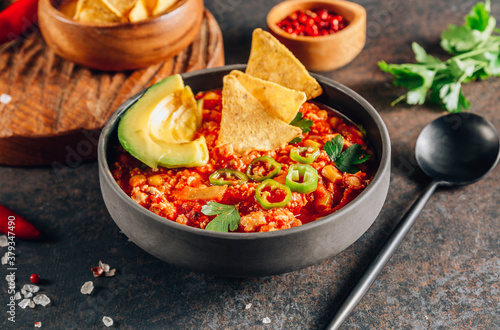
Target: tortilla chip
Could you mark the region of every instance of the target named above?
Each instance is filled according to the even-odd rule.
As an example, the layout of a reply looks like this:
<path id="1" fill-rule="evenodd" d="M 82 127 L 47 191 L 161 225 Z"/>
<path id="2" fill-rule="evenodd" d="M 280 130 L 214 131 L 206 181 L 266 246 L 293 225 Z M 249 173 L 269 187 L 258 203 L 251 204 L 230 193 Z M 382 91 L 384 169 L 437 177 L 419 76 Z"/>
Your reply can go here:
<path id="1" fill-rule="evenodd" d="M 129 17 L 130 22 L 136 22 L 141 21 L 147 19 L 149 15 L 148 12 L 145 2 L 142 0 L 138 0 L 135 5 L 130 12 Z"/>
<path id="2" fill-rule="evenodd" d="M 120 17 L 126 17 L 131 10 L 136 4 L 138 0 L 102 0 L 104 4 L 106 4 L 108 8 Z"/>
<path id="3" fill-rule="evenodd" d="M 124 20 L 118 16 L 112 11 L 100 0 L 79 0 L 74 18 L 75 19 L 82 22 L 95 23 L 112 23 L 123 22 Z"/>
<path id="4" fill-rule="evenodd" d="M 273 36 L 269 33 L 258 28 L 253 31 L 251 50 L 246 73 L 265 80 L 271 81 L 288 88 L 305 92 L 307 99 L 311 99 L 321 95 L 322 89 L 318 82 L 310 75 L 302 63 L 282 44 Z"/>
<path id="5" fill-rule="evenodd" d="M 177 2 L 177 0 L 157 0 L 156 6 L 155 7 L 153 11 L 153 15 L 156 16 L 164 13 L 165 12 Z"/>
<path id="6" fill-rule="evenodd" d="M 249 75 L 237 70 L 233 70 L 230 74 L 236 77 L 241 84 L 269 111 L 273 112 L 276 116 L 287 123 L 290 123 L 295 117 L 301 106 L 306 100 L 306 94 L 303 92 L 290 89 L 269 81 L 264 80 Z"/>
<path id="7" fill-rule="evenodd" d="M 244 154 L 252 149 L 259 150 L 272 150 L 282 147 L 294 138 L 299 136 L 302 132 L 300 128 L 289 125 L 270 112 L 248 91 L 243 86 L 234 75 L 226 75 L 223 80 L 222 103 L 223 101 L 221 123 L 217 145 L 231 144 L 236 152 L 240 154 Z"/>

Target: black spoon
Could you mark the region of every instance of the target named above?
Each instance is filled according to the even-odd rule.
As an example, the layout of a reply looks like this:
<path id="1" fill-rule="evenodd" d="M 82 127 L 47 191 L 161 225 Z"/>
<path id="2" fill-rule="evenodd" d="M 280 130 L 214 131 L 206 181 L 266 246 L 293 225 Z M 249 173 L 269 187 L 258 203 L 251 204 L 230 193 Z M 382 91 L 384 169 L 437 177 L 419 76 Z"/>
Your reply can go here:
<path id="1" fill-rule="evenodd" d="M 493 169 L 499 161 L 500 155 L 500 138 L 496 129 L 489 121 L 477 115 L 469 113 L 455 113 L 438 118 L 426 126 L 419 135 L 415 147 L 415 154 L 418 165 L 433 180 L 426 188 L 423 194 L 412 206 L 404 216 L 389 238 L 346 299 L 331 322 L 327 325 L 326 329 L 338 329 L 364 295 L 402 241 L 416 220 L 431 196 L 438 186 L 465 185 L 478 181 Z"/>

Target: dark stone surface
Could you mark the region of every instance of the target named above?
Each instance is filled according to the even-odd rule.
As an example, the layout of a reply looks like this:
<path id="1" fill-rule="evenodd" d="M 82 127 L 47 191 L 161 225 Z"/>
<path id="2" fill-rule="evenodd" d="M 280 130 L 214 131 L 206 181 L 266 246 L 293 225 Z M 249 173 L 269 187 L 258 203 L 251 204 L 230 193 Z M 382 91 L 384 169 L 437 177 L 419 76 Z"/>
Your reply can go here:
<path id="1" fill-rule="evenodd" d="M 423 190 L 428 180 L 413 164 L 412 151 L 416 136 L 424 125 L 445 112 L 432 106 L 390 106 L 390 102 L 402 92 L 389 84 L 389 78 L 378 70 L 376 63 L 380 60 L 391 62 L 408 62 L 413 60 L 410 44 L 414 40 L 438 55 L 440 33 L 448 23 L 460 23 L 475 1 L 358 0 L 368 11 L 368 42 L 363 52 L 349 65 L 336 71 L 323 74 L 345 84 L 360 93 L 379 110 L 391 134 L 393 150 L 393 171 L 388 199 L 377 221 L 357 242 L 340 254 L 318 265 L 284 275 L 245 279 L 226 279 L 176 269 L 145 253 L 121 235 L 106 210 L 100 195 L 96 162 L 80 163 L 75 158 L 73 168 L 22 168 L 0 167 L 0 202 L 31 221 L 44 232 L 45 240 L 38 242 L 16 241 L 17 287 L 27 284 L 31 273 L 38 273 L 43 279 L 40 285 L 53 302 L 51 306 L 23 310 L 17 306 L 15 325 L 7 320 L 7 266 L 0 267 L 0 328 L 33 328 L 35 321 L 41 321 L 46 329 L 103 327 L 102 318 L 106 314 L 114 319 L 116 327 L 129 329 L 172 328 L 232 329 L 289 328 L 319 329 L 324 327 L 405 211 Z M 500 167 L 479 183 L 461 188 L 441 189 L 433 196 L 415 226 L 369 291 L 345 323 L 344 329 L 449 329 L 492 329 L 500 327 L 499 272 Z M 275 1 L 207 0 L 206 5 L 219 21 L 224 35 L 227 64 L 247 61 L 252 29 L 265 26 L 265 15 Z M 488 118 L 499 129 L 500 79 L 470 83 L 464 90 L 472 102 L 472 111 Z M 94 280 L 90 268 L 97 265 L 100 259 L 118 269 L 118 274 L 112 278 L 99 278 L 94 281 L 96 288 L 92 296 L 81 295 L 80 288 L 84 282 Z M 500 6 L 494 1 L 493 15 L 500 17 Z M 264 317 L 269 317 L 271 324 L 263 324 Z"/>

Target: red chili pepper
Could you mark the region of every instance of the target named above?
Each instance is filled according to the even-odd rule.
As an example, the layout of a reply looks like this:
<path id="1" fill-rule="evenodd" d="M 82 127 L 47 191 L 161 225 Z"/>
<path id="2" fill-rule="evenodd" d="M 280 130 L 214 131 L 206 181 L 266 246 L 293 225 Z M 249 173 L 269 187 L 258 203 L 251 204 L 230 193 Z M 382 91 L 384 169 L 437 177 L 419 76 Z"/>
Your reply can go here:
<path id="1" fill-rule="evenodd" d="M 37 16 L 38 0 L 18 0 L 10 5 L 4 10 L 0 12 L 0 44 L 13 40 L 25 33 L 29 31 L 28 30 L 37 20 Z"/>
<path id="2" fill-rule="evenodd" d="M 35 239 L 40 237 L 40 232 L 30 223 L 22 217 L 16 214 L 12 211 L 5 207 L 0 205 L 0 232 L 6 234 L 15 238 L 26 239 Z"/>

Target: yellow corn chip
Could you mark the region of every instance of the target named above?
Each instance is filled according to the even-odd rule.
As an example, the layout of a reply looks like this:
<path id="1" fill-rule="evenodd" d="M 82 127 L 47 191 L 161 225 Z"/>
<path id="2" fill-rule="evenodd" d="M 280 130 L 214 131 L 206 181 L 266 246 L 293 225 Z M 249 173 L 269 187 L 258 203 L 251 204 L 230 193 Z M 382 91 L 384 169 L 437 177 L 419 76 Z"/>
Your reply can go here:
<path id="1" fill-rule="evenodd" d="M 171 7 L 178 1 L 176 0 L 157 0 L 156 6 L 155 7 L 153 11 L 153 15 L 156 16 L 161 14 L 168 10 Z"/>
<path id="2" fill-rule="evenodd" d="M 308 100 L 318 96 L 322 93 L 322 89 L 318 82 L 310 75 L 302 63 L 282 44 L 273 36 L 269 33 L 259 28 L 254 30 L 252 37 L 252 42 L 250 55 L 246 71 L 247 74 L 266 80 L 271 81 L 288 88 L 305 92 Z"/>
<path id="3" fill-rule="evenodd" d="M 259 150 L 272 150 L 282 147 L 294 138 L 299 136 L 302 132 L 300 128 L 289 125 L 277 117 L 274 113 L 270 112 L 248 91 L 243 86 L 234 75 L 226 75 L 223 80 L 222 103 L 223 101 L 222 115 L 219 135 L 217 145 L 231 144 L 236 152 L 240 154 L 244 154 L 252 149 Z"/>
<path id="4" fill-rule="evenodd" d="M 129 17 L 130 22 L 136 22 L 144 20 L 148 18 L 149 16 L 147 8 L 145 3 L 144 0 L 138 0 L 133 8 L 130 12 Z"/>
<path id="5" fill-rule="evenodd" d="M 123 22 L 124 20 L 118 16 L 112 11 L 100 0 L 79 0 L 74 18 L 82 22 L 93 23 L 112 23 Z"/>
<path id="6" fill-rule="evenodd" d="M 138 0 L 102 0 L 107 6 L 108 8 L 120 17 L 126 17 L 127 15 L 135 5 Z"/>
<path id="7" fill-rule="evenodd" d="M 154 8 L 155 8 L 157 4 L 157 0 L 143 0 L 146 8 L 149 14 L 149 17 L 152 17 L 153 15 Z"/>
<path id="8" fill-rule="evenodd" d="M 287 123 L 290 123 L 295 117 L 301 106 L 306 100 L 306 94 L 303 92 L 290 89 L 269 81 L 264 80 L 249 75 L 237 70 L 233 70 L 230 74 L 236 77 L 241 84 L 269 111 L 273 112 L 276 116 Z"/>

